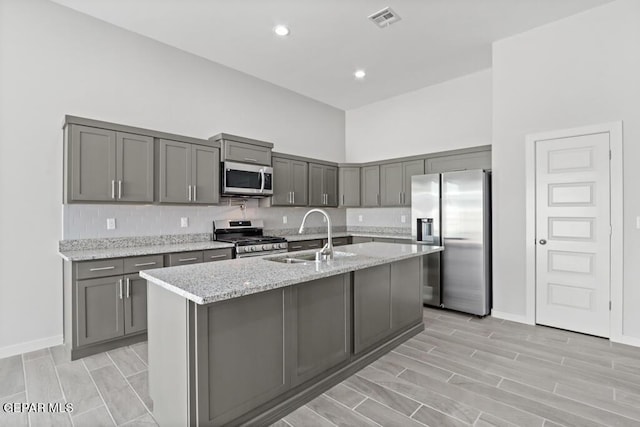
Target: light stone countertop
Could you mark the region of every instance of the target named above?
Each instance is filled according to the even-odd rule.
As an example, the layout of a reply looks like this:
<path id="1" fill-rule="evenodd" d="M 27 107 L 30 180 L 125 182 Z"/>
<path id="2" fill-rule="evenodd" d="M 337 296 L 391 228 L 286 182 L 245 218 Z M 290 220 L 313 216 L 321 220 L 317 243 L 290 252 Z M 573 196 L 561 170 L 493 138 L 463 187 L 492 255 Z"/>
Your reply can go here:
<path id="1" fill-rule="evenodd" d="M 191 242 L 157 245 L 128 247 L 101 249 L 89 249 L 69 251 L 58 251 L 62 258 L 68 261 L 80 261 L 104 259 L 169 253 L 215 249 L 232 248 L 235 246 L 230 243 L 214 241 L 204 241 L 202 242 Z"/>
<path id="2" fill-rule="evenodd" d="M 208 304 L 327 277 L 442 251 L 443 247 L 437 246 L 372 242 L 338 247 L 339 252 L 355 253 L 357 255 L 334 259 L 329 262 L 317 263 L 313 262 L 288 264 L 270 261 L 269 258 L 295 257 L 316 251 L 303 251 L 290 254 L 269 255 L 264 257 L 253 257 L 141 271 L 141 277 L 198 304 Z"/>

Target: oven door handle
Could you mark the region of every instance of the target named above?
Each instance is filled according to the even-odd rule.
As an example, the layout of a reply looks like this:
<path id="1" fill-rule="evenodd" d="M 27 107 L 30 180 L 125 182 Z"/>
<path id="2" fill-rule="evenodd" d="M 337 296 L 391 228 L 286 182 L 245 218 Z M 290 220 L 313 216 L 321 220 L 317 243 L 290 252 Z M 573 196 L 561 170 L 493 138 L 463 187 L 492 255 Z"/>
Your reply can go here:
<path id="1" fill-rule="evenodd" d="M 263 167 L 261 170 L 260 168 L 260 178 L 261 182 L 260 193 L 262 193 L 264 192 L 265 180 L 265 172 Z"/>

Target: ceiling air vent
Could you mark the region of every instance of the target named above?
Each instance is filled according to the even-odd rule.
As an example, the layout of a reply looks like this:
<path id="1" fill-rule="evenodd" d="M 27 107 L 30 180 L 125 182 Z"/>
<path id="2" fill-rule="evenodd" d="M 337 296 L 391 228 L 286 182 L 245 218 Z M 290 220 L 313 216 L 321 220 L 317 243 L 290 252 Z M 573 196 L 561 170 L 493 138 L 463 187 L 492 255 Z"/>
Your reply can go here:
<path id="1" fill-rule="evenodd" d="M 386 8 L 374 13 L 367 18 L 375 23 L 379 28 L 384 28 L 400 20 L 400 16 L 396 13 L 390 8 L 386 6 Z"/>

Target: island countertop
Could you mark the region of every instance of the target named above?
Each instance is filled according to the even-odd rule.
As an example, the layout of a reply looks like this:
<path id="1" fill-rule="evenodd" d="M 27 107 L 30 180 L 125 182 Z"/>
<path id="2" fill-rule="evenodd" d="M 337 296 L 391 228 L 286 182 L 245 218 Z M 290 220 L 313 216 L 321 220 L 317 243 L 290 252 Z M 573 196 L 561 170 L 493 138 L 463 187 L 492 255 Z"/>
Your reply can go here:
<path id="1" fill-rule="evenodd" d="M 313 262 L 289 264 L 271 261 L 268 259 L 283 258 L 284 254 L 261 257 L 253 257 L 140 271 L 140 276 L 152 283 L 199 304 L 207 304 L 252 294 L 358 270 L 442 251 L 444 247 L 427 245 L 372 242 L 341 246 L 335 251 L 351 253 L 356 255 L 337 258 L 328 262 L 317 263 Z M 291 253 L 290 257 L 297 257 L 315 250 Z"/>

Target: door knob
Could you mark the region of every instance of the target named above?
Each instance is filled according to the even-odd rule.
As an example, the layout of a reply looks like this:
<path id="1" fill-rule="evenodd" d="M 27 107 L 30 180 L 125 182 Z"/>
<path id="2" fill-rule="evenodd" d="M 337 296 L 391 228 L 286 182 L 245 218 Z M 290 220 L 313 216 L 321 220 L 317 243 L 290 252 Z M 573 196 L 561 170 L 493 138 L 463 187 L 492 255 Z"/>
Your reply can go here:
<path id="1" fill-rule="evenodd" d="M 547 241 L 544 239 L 542 239 L 538 242 L 542 245 L 546 245 Z"/>

